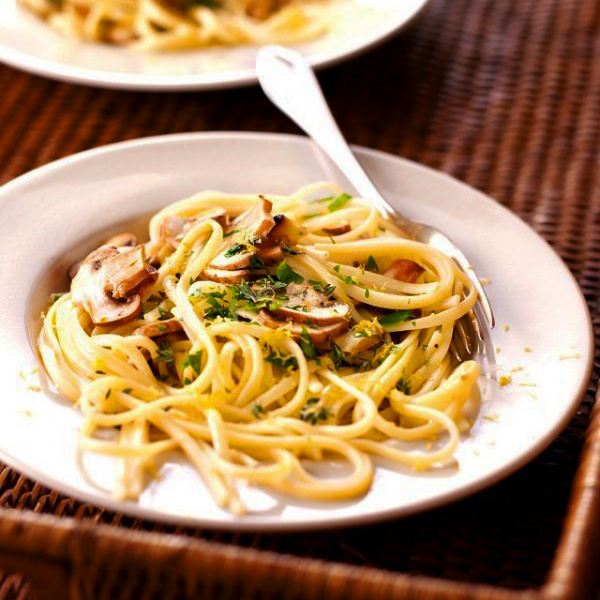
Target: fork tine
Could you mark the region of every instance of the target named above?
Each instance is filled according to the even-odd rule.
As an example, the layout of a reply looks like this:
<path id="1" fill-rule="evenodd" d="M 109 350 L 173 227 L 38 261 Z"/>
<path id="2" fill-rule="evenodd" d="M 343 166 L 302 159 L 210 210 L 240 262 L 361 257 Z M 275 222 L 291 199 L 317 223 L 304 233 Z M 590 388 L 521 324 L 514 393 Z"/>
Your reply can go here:
<path id="1" fill-rule="evenodd" d="M 471 354 L 471 349 L 469 339 L 462 321 L 463 321 L 464 317 L 456 321 L 455 328 L 467 354 Z"/>

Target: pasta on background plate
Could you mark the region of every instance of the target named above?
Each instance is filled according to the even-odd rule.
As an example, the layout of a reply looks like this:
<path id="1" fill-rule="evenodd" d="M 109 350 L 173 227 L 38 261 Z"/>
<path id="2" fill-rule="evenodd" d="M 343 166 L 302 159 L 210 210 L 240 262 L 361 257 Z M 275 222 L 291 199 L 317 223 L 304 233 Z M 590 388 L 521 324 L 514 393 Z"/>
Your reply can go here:
<path id="1" fill-rule="evenodd" d="M 83 40 L 128 46 L 139 50 L 152 51 L 181 50 L 218 45 L 228 45 L 302 42 L 323 34 L 328 28 L 328 9 L 333 0 L 18 0 L 26 7 L 48 22 L 50 26 L 67 36 Z"/>
<path id="2" fill-rule="evenodd" d="M 369 490 L 374 476 L 374 456 L 422 470 L 447 464 L 471 423 L 466 412 L 480 372 L 476 362 L 458 360 L 455 323 L 472 309 L 478 296 L 468 277 L 444 253 L 408 238 L 365 199 L 350 196 L 333 184 L 319 182 L 287 196 L 203 192 L 168 206 L 151 218 L 149 242 L 141 243 L 128 232 L 112 238 L 71 269 L 71 291 L 56 295 L 46 313 L 38 347 L 49 376 L 62 393 L 76 403 L 84 417 L 81 440 L 82 450 L 119 457 L 121 468 L 114 494 L 120 498 L 136 498 L 156 469 L 161 454 L 178 448 L 193 464 L 219 504 L 237 514 L 244 512 L 238 485 L 241 480 L 304 499 L 333 500 L 356 498 Z M 344 461 L 351 469 L 336 478 L 315 476 L 310 465 L 322 460 Z"/>

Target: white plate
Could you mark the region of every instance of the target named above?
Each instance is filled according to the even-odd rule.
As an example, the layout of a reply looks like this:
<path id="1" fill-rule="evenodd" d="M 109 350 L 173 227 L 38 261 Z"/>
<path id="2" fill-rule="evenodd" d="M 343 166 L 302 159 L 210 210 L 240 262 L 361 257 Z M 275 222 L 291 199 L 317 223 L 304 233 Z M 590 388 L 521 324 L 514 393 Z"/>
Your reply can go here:
<path id="1" fill-rule="evenodd" d="M 19 6 L 16 0 L 0 0 L 0 61 L 19 69 L 62 80 L 101 87 L 156 91 L 215 89 L 248 85 L 257 81 L 255 69 L 257 46 L 220 47 L 172 53 L 143 53 L 103 44 L 87 43 L 67 38 L 53 30 L 48 25 Z M 342 0 L 333 13 L 334 24 L 328 33 L 313 41 L 295 46 L 316 68 L 332 65 L 358 54 L 390 37 L 413 19 L 426 4 L 428 0 Z"/>
<path id="2" fill-rule="evenodd" d="M 36 366 L 31 343 L 39 325 L 39 315 L 51 291 L 66 289 L 66 267 L 130 220 L 142 225 L 140 217 L 201 189 L 220 189 L 230 192 L 288 193 L 312 181 L 340 178 L 304 138 L 280 135 L 220 133 L 169 136 L 124 143 L 79 154 L 33 171 L 0 189 L 0 238 L 4 241 L 0 261 L 3 284 L 0 294 L 0 458 L 30 476 L 64 493 L 122 512 L 153 519 L 229 529 L 302 529 L 355 524 L 411 514 L 463 497 L 504 477 L 540 452 L 563 429 L 584 394 L 590 376 L 593 352 L 592 328 L 586 304 L 570 272 L 548 245 L 512 213 L 472 188 L 422 166 L 378 152 L 358 148 L 357 154 L 386 196 L 409 215 L 444 229 L 458 242 L 480 275 L 492 279 L 488 290 L 499 323 L 492 336 L 501 375 L 519 366 L 524 370 L 512 373 L 513 383 L 501 389 L 495 381 L 481 379 L 482 408 L 470 436 L 463 440 L 457 453 L 458 467 L 419 473 L 379 461 L 371 492 L 352 502 L 305 502 L 252 488 L 242 491 L 253 512 L 238 519 L 216 507 L 193 469 L 176 458 L 167 461 L 159 476 L 137 502 L 114 502 L 102 488 L 111 486 L 115 466 L 111 458 L 85 456 L 84 463 L 91 480 L 80 467 L 76 447 L 80 415 L 66 400 L 27 388 L 41 384 L 30 371 Z"/>

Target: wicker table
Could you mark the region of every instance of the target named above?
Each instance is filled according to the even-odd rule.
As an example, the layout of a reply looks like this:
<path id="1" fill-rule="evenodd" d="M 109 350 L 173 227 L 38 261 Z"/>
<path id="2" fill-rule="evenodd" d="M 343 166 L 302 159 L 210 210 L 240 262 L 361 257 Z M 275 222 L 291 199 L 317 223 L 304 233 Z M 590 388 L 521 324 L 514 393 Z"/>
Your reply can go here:
<path id="1" fill-rule="evenodd" d="M 597 369 L 588 394 L 577 415 L 557 441 L 533 463 L 487 491 L 443 509 L 381 526 L 299 535 L 217 533 L 138 521 L 62 496 L 0 465 L 0 566 L 0 600 L 29 598 L 32 583 L 43 598 L 379 598 L 588 598 L 599 563 L 600 413 L 589 429 L 587 450 L 574 487 L 573 481 L 592 416 Z M 321 74 L 324 89 L 350 141 L 410 158 L 452 174 L 498 199 L 526 220 L 554 246 L 575 274 L 587 297 L 595 323 L 600 319 L 600 189 L 597 184 L 600 166 L 600 4 L 595 0 L 434 0 L 408 32 L 365 57 Z M 4 182 L 44 163 L 90 147 L 136 137 L 184 131 L 225 130 L 293 131 L 291 124 L 276 111 L 256 88 L 199 94 L 152 95 L 95 90 L 56 83 L 0 67 L 0 177 Z M 29 580 L 11 572 L 25 571 Z"/>

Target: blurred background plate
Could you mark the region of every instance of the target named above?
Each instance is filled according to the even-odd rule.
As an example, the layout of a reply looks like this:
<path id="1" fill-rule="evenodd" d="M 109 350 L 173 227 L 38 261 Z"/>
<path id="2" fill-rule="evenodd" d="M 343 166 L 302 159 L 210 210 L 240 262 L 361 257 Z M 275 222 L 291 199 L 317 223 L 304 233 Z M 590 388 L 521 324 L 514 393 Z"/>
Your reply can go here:
<path id="1" fill-rule="evenodd" d="M 252 84 L 256 82 L 255 66 L 257 46 L 228 46 L 164 53 L 144 53 L 121 47 L 79 41 L 68 38 L 55 31 L 44 22 L 18 5 L 17 0 L 0 0 L 0 60 L 16 68 L 55 79 L 101 87 L 155 91 L 218 89 Z M 316 68 L 338 63 L 363 52 L 388 38 L 410 22 L 426 4 L 428 0 L 342 0 L 332 8 L 334 24 L 327 33 L 313 41 L 295 45 Z"/>

